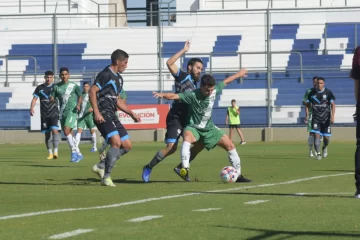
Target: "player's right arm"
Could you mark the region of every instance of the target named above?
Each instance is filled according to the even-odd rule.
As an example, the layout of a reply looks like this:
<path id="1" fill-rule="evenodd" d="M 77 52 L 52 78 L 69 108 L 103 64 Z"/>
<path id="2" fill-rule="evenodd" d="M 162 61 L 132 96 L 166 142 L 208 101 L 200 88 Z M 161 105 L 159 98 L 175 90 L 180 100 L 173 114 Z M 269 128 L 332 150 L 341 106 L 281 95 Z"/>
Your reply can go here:
<path id="1" fill-rule="evenodd" d="M 35 112 L 34 109 L 35 106 L 38 98 L 39 98 L 39 88 L 37 87 L 34 92 L 33 94 L 33 98 L 31 102 L 30 111 L 30 115 L 33 116 Z"/>
<path id="2" fill-rule="evenodd" d="M 229 113 L 229 109 L 227 110 L 226 121 L 226 125 L 228 125 Z"/>
<path id="3" fill-rule="evenodd" d="M 179 72 L 179 69 L 176 64 L 175 64 L 178 59 L 185 53 L 189 50 L 190 46 L 190 42 L 188 39 L 185 44 L 183 49 L 178 52 L 170 58 L 168 59 L 166 63 L 169 70 L 173 76 L 177 76 Z"/>
<path id="4" fill-rule="evenodd" d="M 89 96 L 90 102 L 92 106 L 94 116 L 94 120 L 98 123 L 102 123 L 105 122 L 105 121 L 99 110 L 97 102 L 97 92 L 101 91 L 100 90 L 105 84 L 106 79 L 103 73 L 100 73 L 97 77 L 92 87 L 90 88 L 89 92 Z"/>
<path id="5" fill-rule="evenodd" d="M 156 98 L 162 98 L 168 100 L 178 100 L 180 99 L 179 94 L 171 93 L 161 93 L 153 92 L 153 96 Z"/>

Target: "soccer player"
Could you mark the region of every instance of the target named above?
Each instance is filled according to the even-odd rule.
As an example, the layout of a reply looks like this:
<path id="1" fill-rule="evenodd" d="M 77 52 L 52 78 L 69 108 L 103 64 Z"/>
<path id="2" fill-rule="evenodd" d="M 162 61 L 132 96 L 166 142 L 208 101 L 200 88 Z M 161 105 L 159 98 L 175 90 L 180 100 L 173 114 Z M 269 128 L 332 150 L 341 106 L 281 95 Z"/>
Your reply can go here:
<path id="1" fill-rule="evenodd" d="M 188 109 L 186 105 L 178 101 L 174 101 L 166 119 L 167 130 L 165 138 L 166 147 L 158 151 L 149 163 L 143 167 L 142 178 L 144 182 L 149 182 L 152 169 L 164 159 L 172 154 L 177 150 L 178 140 L 181 135 L 187 119 Z M 188 61 L 187 66 L 187 72 L 181 71 L 175 64 L 180 57 L 190 49 L 190 41 L 186 41 L 184 48 L 168 59 L 166 63 L 169 70 L 175 79 L 175 92 L 179 93 L 188 91 L 192 91 L 196 89 L 196 82 L 199 81 L 201 72 L 203 68 L 203 62 L 198 58 L 193 58 Z M 198 153 L 203 150 L 203 145 L 197 144 L 192 149 L 192 161 Z M 178 166 L 173 169 L 175 173 L 180 176 L 180 167 Z M 185 181 L 190 181 L 190 178 L 185 179 L 182 177 Z"/>
<path id="2" fill-rule="evenodd" d="M 100 149 L 99 150 L 99 157 L 100 161 L 102 161 L 104 160 L 106 156 L 106 152 L 105 151 L 109 145 L 106 141 L 104 141 Z M 127 95 L 124 89 L 121 89 L 121 91 L 119 95 L 119 98 L 123 100 L 124 104 L 126 104 Z M 131 143 L 130 145 L 130 149 L 128 149 L 128 151 L 123 151 L 125 152 L 121 155 L 123 155 L 127 153 L 131 148 Z M 124 143 L 122 143 L 122 148 L 124 145 Z M 96 173 L 96 170 L 95 171 Z"/>
<path id="3" fill-rule="evenodd" d="M 215 126 L 212 120 L 212 113 L 216 98 L 221 92 L 224 87 L 238 78 L 246 76 L 247 70 L 242 68 L 239 72 L 216 84 L 216 80 L 210 75 L 206 74 L 201 79 L 200 88 L 190 92 L 191 91 L 176 94 L 172 93 L 158 93 L 154 92 L 154 97 L 164 98 L 170 100 L 177 100 L 188 105 L 189 109 L 189 119 L 187 127 L 184 130 L 184 141 L 182 145 L 181 154 L 182 168 L 180 171 L 180 175 L 186 178 L 189 175 L 190 145 L 200 141 L 208 151 L 218 145 L 228 152 L 229 160 L 231 164 L 238 172 L 239 176 L 236 182 L 251 182 L 251 180 L 245 178 L 241 173 L 240 157 L 239 156 L 234 145 L 228 136 L 221 130 Z"/>
<path id="4" fill-rule="evenodd" d="M 98 129 L 107 142 L 109 142 L 111 146 L 107 153 L 104 163 L 104 170 L 95 165 L 94 168 L 99 172 L 95 172 L 100 176 L 103 175 L 100 185 L 116 187 L 111 178 L 111 171 L 117 161 L 121 155 L 121 149 L 122 143 L 126 140 L 130 141 L 126 130 L 116 116 L 116 112 L 118 108 L 129 115 L 135 122 L 139 122 L 140 118 L 136 116 L 134 112 L 128 109 L 126 105 L 118 96 L 121 91 L 123 84 L 122 76 L 120 75 L 127 67 L 129 55 L 124 50 L 116 49 L 111 56 L 111 64 L 98 74 L 94 83 L 90 90 L 89 94 L 94 116 L 95 123 Z"/>
<path id="5" fill-rule="evenodd" d="M 331 124 L 334 123 L 335 113 L 335 97 L 330 89 L 325 88 L 325 79 L 321 77 L 317 77 L 317 87 L 313 91 L 308 94 L 307 104 L 312 110 L 311 132 L 315 133 L 315 146 L 316 156 L 317 160 L 321 160 L 322 156 L 327 157 L 328 153 L 327 148 L 329 144 L 331 133 Z M 320 135 L 324 136 L 323 137 L 323 141 L 322 154 L 321 156 L 320 149 Z"/>
<path id="6" fill-rule="evenodd" d="M 79 87 L 76 83 L 69 81 L 70 74 L 68 68 L 64 67 L 60 69 L 60 74 L 61 82 L 57 83 L 52 90 L 50 99 L 54 102 L 56 97 L 59 101 L 60 107 L 60 121 L 62 129 L 67 139 L 71 152 L 71 162 L 78 162 L 82 160 L 83 156 L 77 146 L 78 145 L 75 139 L 72 134 L 72 130 L 75 126 L 77 119 L 78 111 L 79 113 L 82 100 L 82 95 Z"/>
<path id="7" fill-rule="evenodd" d="M 83 131 L 84 127 L 90 129 L 91 135 L 91 141 L 93 145 L 91 151 L 92 152 L 96 152 L 97 150 L 96 137 L 96 127 L 93 120 L 93 110 L 90 103 L 89 98 L 90 83 L 89 82 L 85 82 L 83 83 L 83 87 L 82 100 L 81 109 L 78 115 L 77 128 L 76 140 L 77 146 L 78 148 L 81 139 L 81 135 Z"/>
<path id="8" fill-rule="evenodd" d="M 308 142 L 309 148 L 309 157 L 314 157 L 313 149 L 314 141 L 314 133 L 311 132 L 312 128 L 311 129 L 312 119 L 312 113 L 311 108 L 308 107 L 307 102 L 308 96 L 310 92 L 314 91 L 315 88 L 316 90 L 317 82 L 317 76 L 314 76 L 313 79 L 313 88 L 308 89 L 305 93 L 303 99 L 303 104 L 305 107 L 305 111 L 306 113 L 304 122 L 308 124 L 307 131 L 308 132 L 309 132 Z"/>
<path id="9" fill-rule="evenodd" d="M 237 105 L 236 107 L 236 101 L 237 100 L 233 99 L 231 101 L 231 107 L 228 107 L 227 112 L 226 120 L 226 124 L 229 125 L 229 137 L 231 141 L 234 129 L 236 129 L 241 139 L 241 140 L 240 144 L 242 145 L 246 144 L 243 134 L 240 128 L 240 109 Z"/>
<path id="10" fill-rule="evenodd" d="M 358 46 L 355 50 L 354 52 L 352 64 L 352 68 L 350 72 L 350 79 L 351 77 L 354 81 L 354 94 L 356 103 L 358 103 L 358 93 L 360 77 L 360 46 Z M 356 120 L 357 116 L 357 110 L 353 116 L 354 120 Z"/>
<path id="11" fill-rule="evenodd" d="M 60 135 L 58 131 L 59 127 L 58 128 L 59 110 L 56 102 L 51 102 L 49 98 L 51 92 L 53 88 L 54 73 L 51 71 L 46 71 L 44 76 L 45 80 L 45 83 L 37 86 L 33 94 L 33 98 L 31 102 L 30 115 L 33 116 L 35 112 L 34 109 L 37 99 L 40 99 L 40 106 L 41 126 L 41 130 L 45 135 L 45 143 L 48 150 L 48 155 L 47 159 L 58 159 L 58 147 L 60 140 Z"/>

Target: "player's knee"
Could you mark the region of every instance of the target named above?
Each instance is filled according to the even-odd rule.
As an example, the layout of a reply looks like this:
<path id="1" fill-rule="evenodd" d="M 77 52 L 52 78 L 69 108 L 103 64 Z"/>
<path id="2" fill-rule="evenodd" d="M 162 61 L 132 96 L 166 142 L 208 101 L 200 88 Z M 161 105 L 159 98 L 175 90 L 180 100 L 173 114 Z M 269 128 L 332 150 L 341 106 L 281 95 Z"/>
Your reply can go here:
<path id="1" fill-rule="evenodd" d="M 132 144 L 131 141 L 127 140 L 126 140 L 122 142 L 121 147 L 127 150 L 128 153 L 132 148 Z"/>
<path id="2" fill-rule="evenodd" d="M 78 130 L 77 128 L 77 133 L 80 133 L 80 135 L 83 131 L 80 127 Z"/>
<path id="3" fill-rule="evenodd" d="M 225 135 L 221 138 L 220 142 L 221 140 L 224 149 L 228 151 L 230 151 L 234 149 L 235 149 L 235 147 L 233 143 L 230 138 L 226 135 Z"/>
<path id="4" fill-rule="evenodd" d="M 111 146 L 111 147 L 115 148 L 119 148 L 121 147 L 121 143 L 120 139 L 118 135 L 116 135 L 114 136 L 109 139 L 109 143 Z"/>

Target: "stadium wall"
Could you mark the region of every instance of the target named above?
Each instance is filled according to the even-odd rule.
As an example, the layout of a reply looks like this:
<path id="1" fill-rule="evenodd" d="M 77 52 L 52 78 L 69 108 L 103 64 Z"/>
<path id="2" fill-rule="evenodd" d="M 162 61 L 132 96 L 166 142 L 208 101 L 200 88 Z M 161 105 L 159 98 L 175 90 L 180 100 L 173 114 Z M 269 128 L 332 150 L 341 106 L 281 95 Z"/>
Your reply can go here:
<path id="1" fill-rule="evenodd" d="M 246 128 L 242 129 L 247 142 L 273 142 L 284 141 L 288 142 L 293 141 L 306 141 L 308 134 L 305 127 L 297 128 Z M 33 132 L 25 130 L 0 130 L 0 144 L 40 144 L 44 143 L 44 135 L 38 132 Z M 153 142 L 155 141 L 160 142 L 164 141 L 165 129 L 159 129 L 155 130 L 128 130 L 132 142 Z M 334 127 L 332 130 L 332 134 L 331 141 L 350 141 L 355 143 L 355 127 Z M 240 142 L 239 136 L 235 132 L 233 140 L 235 144 Z M 99 133 L 97 135 L 99 143 L 103 141 Z M 228 129 L 222 129 L 226 133 L 228 134 Z"/>

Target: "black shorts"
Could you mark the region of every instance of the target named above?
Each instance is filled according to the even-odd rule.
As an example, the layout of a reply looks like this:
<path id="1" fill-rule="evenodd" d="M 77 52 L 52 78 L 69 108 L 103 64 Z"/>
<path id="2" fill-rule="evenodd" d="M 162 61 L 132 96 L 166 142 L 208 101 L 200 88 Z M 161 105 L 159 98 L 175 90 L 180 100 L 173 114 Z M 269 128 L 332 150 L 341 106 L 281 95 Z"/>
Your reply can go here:
<path id="1" fill-rule="evenodd" d="M 122 141 L 129 139 L 129 135 L 124 127 L 118 119 L 115 114 L 111 115 L 104 114 L 103 117 L 105 121 L 106 122 L 104 122 L 100 124 L 96 123 L 94 119 L 95 124 L 103 137 L 108 144 L 110 138 L 115 135 L 119 135 Z"/>
<path id="2" fill-rule="evenodd" d="M 56 129 L 57 130 L 59 129 L 58 124 L 59 117 L 57 116 L 55 117 L 41 117 L 41 132 L 44 133 L 52 131 L 52 129 Z"/>
<path id="3" fill-rule="evenodd" d="M 167 131 L 165 135 L 165 143 L 176 143 L 182 134 L 183 130 L 185 126 L 185 122 L 181 117 L 176 114 L 171 113 L 171 111 L 169 111 L 169 112 L 166 119 Z"/>
<path id="4" fill-rule="evenodd" d="M 323 136 L 327 137 L 331 136 L 331 128 L 330 119 L 324 123 L 317 122 L 316 120 L 312 120 L 312 128 L 311 132 L 317 134 L 319 134 Z"/>
<path id="5" fill-rule="evenodd" d="M 229 125 L 229 129 L 236 129 L 240 128 L 240 124 L 232 124 L 234 125 Z"/>

